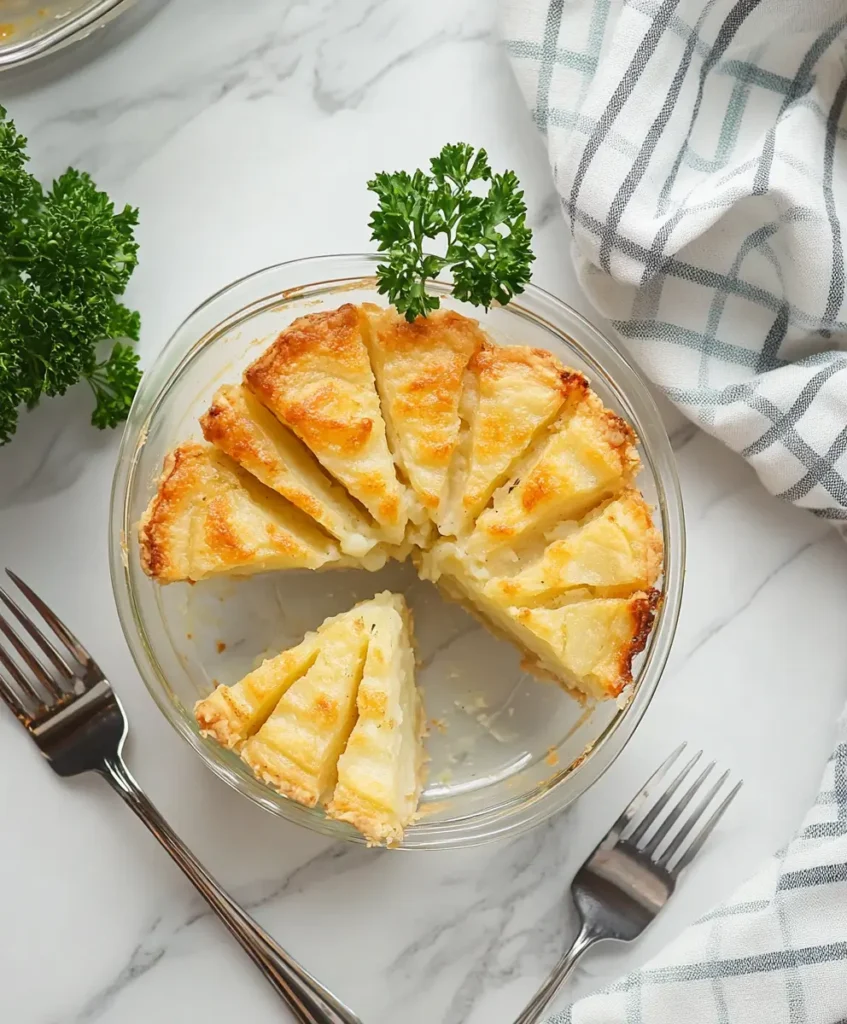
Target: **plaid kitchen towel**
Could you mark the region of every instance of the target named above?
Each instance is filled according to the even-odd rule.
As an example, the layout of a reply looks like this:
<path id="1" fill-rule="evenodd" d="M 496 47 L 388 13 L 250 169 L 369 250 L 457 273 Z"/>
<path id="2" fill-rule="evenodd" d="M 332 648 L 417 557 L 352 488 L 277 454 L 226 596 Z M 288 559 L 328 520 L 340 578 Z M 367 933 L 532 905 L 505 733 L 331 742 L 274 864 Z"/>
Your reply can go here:
<path id="1" fill-rule="evenodd" d="M 847 1019 L 847 718 L 841 722 L 838 744 L 826 767 L 818 799 L 793 841 L 725 903 L 689 928 L 652 961 L 600 993 L 584 998 L 547 1024 L 843 1024 Z"/>
<path id="2" fill-rule="evenodd" d="M 847 522 L 847 311 L 843 235 L 847 227 L 847 121 L 843 118 L 847 88 L 847 7 L 832 0 L 501 0 L 505 45 L 537 126 L 546 138 L 564 216 L 573 236 L 573 254 L 582 288 L 630 348 L 645 372 L 690 418 L 745 457 L 770 491 L 827 519 Z"/>

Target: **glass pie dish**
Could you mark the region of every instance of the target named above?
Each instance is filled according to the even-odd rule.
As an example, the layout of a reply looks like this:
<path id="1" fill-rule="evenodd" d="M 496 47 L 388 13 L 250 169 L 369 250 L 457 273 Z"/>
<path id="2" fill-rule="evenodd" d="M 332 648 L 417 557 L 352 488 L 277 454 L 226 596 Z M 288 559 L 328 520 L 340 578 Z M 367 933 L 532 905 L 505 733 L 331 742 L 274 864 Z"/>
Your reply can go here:
<path id="1" fill-rule="evenodd" d="M 296 317 L 349 303 L 384 302 L 375 289 L 376 256 L 346 255 L 302 259 L 259 271 L 221 290 L 189 315 L 145 374 L 124 431 L 112 492 L 110 556 L 113 586 L 122 627 L 144 682 L 166 718 L 218 776 L 260 806 L 324 834 L 363 842 L 352 828 L 284 798 L 255 779 L 239 757 L 200 735 L 193 714 L 193 705 L 219 682 L 235 682 L 267 657 L 293 645 L 325 619 L 386 588 L 404 594 L 413 611 L 419 659 L 418 677 L 430 722 L 428 783 L 422 799 L 420 820 L 406 830 L 403 848 L 430 849 L 469 845 L 519 833 L 548 818 L 582 794 L 616 758 L 640 721 L 659 682 L 674 636 L 681 599 L 685 550 L 683 512 L 672 452 L 659 412 L 639 375 L 610 342 L 565 303 L 533 286 L 509 305 L 486 313 L 453 300 L 449 284 L 432 285 L 444 305 L 477 319 L 495 341 L 547 348 L 566 365 L 584 372 L 602 401 L 636 428 L 643 468 L 638 480 L 665 543 L 660 606 L 646 647 L 633 664 L 633 685 L 622 699 L 583 706 L 553 684 L 543 682 L 521 670 L 519 654 L 418 577 L 411 563 L 390 563 L 377 573 L 355 570 L 281 572 L 161 586 L 144 576 L 139 559 L 137 525 L 157 483 L 165 454 L 181 440 L 202 438 L 198 421 L 219 384 L 239 381 L 242 370 Z"/>

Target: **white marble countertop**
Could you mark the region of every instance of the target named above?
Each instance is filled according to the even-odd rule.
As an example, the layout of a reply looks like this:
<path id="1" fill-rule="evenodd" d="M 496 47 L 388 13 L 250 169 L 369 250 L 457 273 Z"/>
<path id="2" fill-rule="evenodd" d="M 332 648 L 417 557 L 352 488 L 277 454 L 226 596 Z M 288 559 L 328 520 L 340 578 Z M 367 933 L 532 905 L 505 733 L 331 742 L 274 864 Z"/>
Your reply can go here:
<path id="1" fill-rule="evenodd" d="M 743 463 L 669 412 L 687 509 L 690 555 L 682 620 L 666 676 L 635 738 L 607 775 L 571 810 L 519 840 L 461 852 L 393 854 L 331 843 L 256 809 L 213 777 L 162 719 L 137 677 L 118 625 L 106 567 L 107 504 L 118 438 L 88 428 L 88 396 L 81 391 L 26 418 L 13 445 L 0 451 L 0 559 L 30 580 L 91 646 L 126 703 L 132 725 L 127 760 L 143 786 L 203 861 L 288 949 L 351 1004 L 366 1022 L 506 1024 L 541 979 L 570 935 L 572 923 L 565 896 L 572 871 L 659 758 L 684 737 L 735 769 L 746 781 L 742 794 L 661 919 L 638 945 L 590 953 L 569 993 L 584 992 L 643 960 L 732 887 L 791 833 L 814 793 L 847 687 L 847 550 L 825 525 L 768 497 Z M 543 149 L 497 45 L 492 0 L 172 0 L 167 5 L 148 0 L 104 33 L 52 61 L 0 79 L 0 97 L 30 139 L 35 172 L 46 178 L 71 163 L 88 170 L 115 198 L 141 207 L 141 261 L 128 298 L 143 314 L 142 360 L 148 365 L 180 319 L 208 294 L 246 272 L 299 255 L 368 250 L 366 179 L 375 169 L 419 166 L 447 140 L 486 145 L 496 165 L 513 166 L 525 184 L 537 241 L 536 281 L 591 315 L 576 287 Z M 0 714 L 0 1020 L 13 1024 L 147 1024 L 150 1020 L 267 1023 L 289 1019 L 259 976 L 142 827 L 96 778 L 63 782 L 37 757 L 11 716 Z"/>

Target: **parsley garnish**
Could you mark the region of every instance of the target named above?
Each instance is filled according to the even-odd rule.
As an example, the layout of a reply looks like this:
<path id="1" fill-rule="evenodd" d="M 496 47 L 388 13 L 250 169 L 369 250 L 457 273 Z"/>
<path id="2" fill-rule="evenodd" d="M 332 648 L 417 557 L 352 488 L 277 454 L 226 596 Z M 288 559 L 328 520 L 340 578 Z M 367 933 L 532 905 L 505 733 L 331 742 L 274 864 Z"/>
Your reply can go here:
<path id="1" fill-rule="evenodd" d="M 0 105 L 0 445 L 9 441 L 15 432 L 20 406 L 34 407 L 42 396 L 61 395 L 81 378 L 90 384 L 96 401 L 91 423 L 101 428 L 112 427 L 125 419 L 141 376 L 135 351 L 117 340 L 103 359 L 100 342 L 117 339 L 139 340 L 140 317 L 118 301 L 138 260 L 134 235 L 138 211 L 128 206 L 119 213 L 86 173 L 69 168 L 46 191 L 27 169 L 26 142 Z"/>
<path id="2" fill-rule="evenodd" d="M 530 278 L 532 230 L 525 224 L 526 208 L 516 175 L 511 171 L 494 175 L 484 148 L 475 152 L 469 144 L 447 144 L 430 163 L 431 175 L 419 170 L 413 172 L 378 173 L 367 185 L 379 198 L 379 206 L 371 218 L 372 237 L 387 260 L 377 267 L 377 288 L 410 321 L 439 307 L 439 298 L 426 292 L 426 283 L 448 268 L 453 278 L 455 298 L 487 308 L 495 301 L 504 305 L 523 290 Z M 445 254 L 441 256 L 423 252 L 425 242 L 444 238 Z M 488 183 L 488 191 L 479 195 L 471 187 L 475 181 Z"/>

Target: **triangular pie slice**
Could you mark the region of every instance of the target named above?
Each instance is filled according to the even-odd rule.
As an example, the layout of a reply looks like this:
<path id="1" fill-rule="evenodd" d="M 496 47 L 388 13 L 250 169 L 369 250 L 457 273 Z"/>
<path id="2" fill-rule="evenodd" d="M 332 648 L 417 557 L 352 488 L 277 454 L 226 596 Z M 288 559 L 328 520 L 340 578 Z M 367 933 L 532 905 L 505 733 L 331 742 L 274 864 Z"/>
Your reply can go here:
<path id="1" fill-rule="evenodd" d="M 444 497 L 448 471 L 460 434 L 459 406 L 466 366 L 486 340 L 475 321 L 449 310 L 437 310 L 410 323 L 394 309 L 365 304 L 362 308 L 368 324 L 366 338 L 391 446 L 399 466 L 426 510 L 434 518 Z"/>
<path id="2" fill-rule="evenodd" d="M 225 385 L 217 391 L 208 410 L 200 421 L 204 437 L 264 484 L 280 494 L 313 519 L 338 540 L 343 552 L 363 560 L 364 568 L 381 568 L 387 556 L 365 558 L 379 541 L 366 514 L 349 499 L 344 489 L 328 477 L 312 454 L 293 432 L 287 428 L 243 385 Z"/>
<path id="3" fill-rule="evenodd" d="M 502 593 L 488 591 L 483 574 L 465 559 L 459 546 L 454 541 L 442 540 L 420 558 L 420 575 L 435 582 L 447 597 L 460 603 L 496 634 L 516 645 L 525 654 L 524 667 L 535 674 L 555 680 L 568 689 L 599 700 L 617 696 L 632 679 L 632 659 L 644 646 L 651 627 L 659 595 L 655 590 L 636 591 L 624 597 L 595 597 L 589 589 L 582 587 L 566 591 L 543 607 L 513 606 Z"/>
<path id="4" fill-rule="evenodd" d="M 423 711 L 415 681 L 415 657 L 411 642 L 411 619 L 402 596 L 386 594 L 374 599 L 385 603 L 374 611 L 367 655 L 357 700 L 358 718 L 338 763 L 338 781 L 327 809 L 328 816 L 351 823 L 373 844 L 398 845 L 402 839 L 405 827 L 414 820 L 423 783 Z"/>
<path id="5" fill-rule="evenodd" d="M 481 514 L 468 546 L 469 552 L 480 559 L 501 545 L 514 546 L 552 528 L 561 521 L 581 518 L 601 502 L 630 486 L 640 465 L 632 429 L 603 404 L 590 390 L 573 410 L 568 409 L 514 471 L 513 477 L 495 493 L 492 506 Z"/>
<path id="6" fill-rule="evenodd" d="M 572 601 L 555 608 L 510 608 L 509 614 L 517 627 L 516 634 L 528 656 L 523 665 L 530 670 L 550 675 L 570 689 L 597 700 L 616 697 L 632 680 L 633 657 L 643 649 L 652 624 L 658 597 L 657 592 L 638 592 L 626 598 L 598 598 Z"/>
<path id="7" fill-rule="evenodd" d="M 157 490 L 142 518 L 139 529 L 141 560 L 145 572 L 162 584 L 182 580 L 197 581 L 216 574 L 228 573 L 245 575 L 273 569 L 318 568 L 334 564 L 350 564 L 342 560 L 336 543 L 317 527 L 313 520 L 261 483 L 212 446 L 186 441 L 167 455 Z"/>
<path id="8" fill-rule="evenodd" d="M 469 531 L 496 489 L 508 479 L 515 464 L 539 435 L 557 416 L 566 401 L 576 403 L 587 391 L 587 382 L 581 374 L 565 369 L 553 355 L 545 350 L 518 346 L 502 346 L 486 343 L 476 352 L 469 365 L 460 409 L 464 428 L 462 441 L 451 466 L 447 500 L 438 521 L 442 534 L 459 536 Z"/>
<path id="9" fill-rule="evenodd" d="M 372 613 L 377 605 L 367 600 L 320 631 L 319 653 L 310 668 L 287 689 L 263 725 L 244 745 L 240 755 L 257 777 L 281 793 L 307 806 L 314 806 L 329 797 L 335 785 L 337 763 L 355 723 L 357 714 L 356 701 L 373 624 Z"/>
<path id="10" fill-rule="evenodd" d="M 308 633 L 300 644 L 264 661 L 260 666 L 232 686 L 221 684 L 207 697 L 195 705 L 194 713 L 202 735 L 214 739 L 226 748 L 238 750 L 263 724 L 286 690 L 311 667 L 317 657 L 321 642 L 321 633 L 336 619 L 328 619 L 317 631 Z"/>
<path id="11" fill-rule="evenodd" d="M 366 509 L 382 529 L 383 536 L 388 542 L 401 544 L 409 514 L 409 494 L 399 481 L 386 437 L 385 425 L 363 335 L 363 316 L 358 308 L 348 303 L 332 311 L 308 315 L 295 320 L 247 370 L 244 377 L 248 387 L 281 422 L 296 433 L 326 469 Z"/>
<path id="12" fill-rule="evenodd" d="M 589 588 L 595 596 L 626 596 L 636 590 L 647 590 L 653 587 L 661 571 L 663 552 L 662 538 L 653 524 L 649 507 L 638 490 L 628 490 L 592 513 L 580 523 L 561 523 L 540 556 L 514 575 L 493 579 L 484 586 L 486 595 L 505 604 L 518 605 L 546 604 L 574 588 Z"/>

